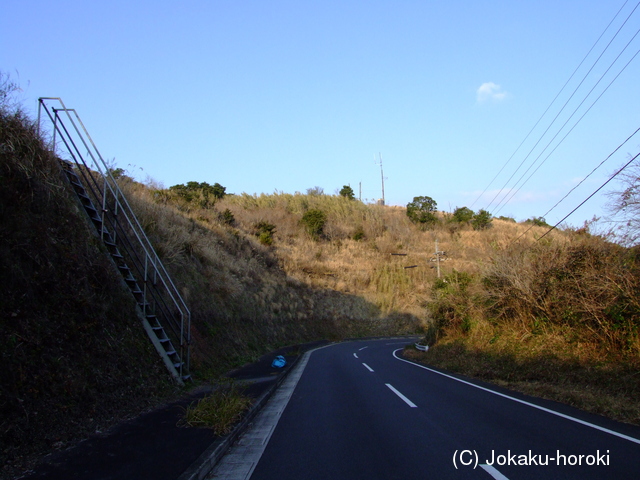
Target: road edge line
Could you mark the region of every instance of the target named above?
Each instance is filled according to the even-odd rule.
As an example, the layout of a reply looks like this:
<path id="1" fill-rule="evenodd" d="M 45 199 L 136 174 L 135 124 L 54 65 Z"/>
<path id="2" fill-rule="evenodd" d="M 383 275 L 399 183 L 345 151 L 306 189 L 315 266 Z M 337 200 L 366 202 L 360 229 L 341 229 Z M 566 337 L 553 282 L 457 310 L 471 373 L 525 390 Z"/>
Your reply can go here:
<path id="1" fill-rule="evenodd" d="M 429 371 L 468 385 L 493 394 L 522 404 L 560 417 L 586 426 L 640 445 L 640 439 L 635 438 L 577 418 L 520 399 L 490 389 L 436 370 L 414 362 L 398 357 L 395 353 L 404 349 L 400 348 L 393 351 L 393 355 L 396 359 L 424 369 Z"/>

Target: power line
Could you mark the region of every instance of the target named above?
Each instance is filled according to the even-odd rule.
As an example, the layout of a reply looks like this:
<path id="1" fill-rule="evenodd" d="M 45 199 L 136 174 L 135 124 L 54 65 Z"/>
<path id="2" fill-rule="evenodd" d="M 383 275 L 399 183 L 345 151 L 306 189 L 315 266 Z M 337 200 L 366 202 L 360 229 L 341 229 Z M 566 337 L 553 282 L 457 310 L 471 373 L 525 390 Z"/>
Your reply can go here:
<path id="1" fill-rule="evenodd" d="M 623 28 L 640 4 L 640 1 L 627 17 L 579 83 L 570 96 L 547 127 L 538 140 L 516 169 L 498 192 L 485 208 L 487 211 L 490 207 L 500 195 L 507 185 L 523 165 L 553 125 L 582 85 Z M 516 150 L 483 192 L 474 202 L 475 203 L 485 192 L 514 156 L 531 134 L 571 80 L 620 13 L 629 0 L 627 0 L 619 10 L 593 45 L 557 95 Z"/>
<path id="2" fill-rule="evenodd" d="M 550 209 L 546 213 L 542 215 L 543 218 L 556 208 L 559 204 L 563 202 L 569 195 L 585 181 L 597 170 L 605 163 L 616 153 L 640 131 L 640 126 L 638 129 L 619 145 L 597 166 L 583 179 L 575 186 L 559 201 Z M 527 229 L 514 240 L 510 243 L 512 244 L 519 240 L 522 237 L 530 230 L 534 227 L 531 225 Z M 563 218 L 558 224 L 565 220 Z M 618 172 L 614 175 L 616 175 L 620 172 Z"/>
<path id="3" fill-rule="evenodd" d="M 640 156 L 640 153 L 638 153 L 621 168 L 614 174 L 603 184 L 568 214 L 561 220 L 553 226 L 538 239 L 538 241 L 545 237 L 549 233 L 576 211 L 585 203 L 603 188 L 637 158 Z"/>
<path id="4" fill-rule="evenodd" d="M 543 214 L 543 218 L 547 215 L 552 211 L 570 195 L 574 191 L 583 183 L 594 173 L 605 163 L 626 143 L 634 136 L 640 131 L 640 128 L 639 128 L 612 152 L 597 166 L 574 187 L 560 200 L 556 203 L 553 207 Z"/>
<path id="5" fill-rule="evenodd" d="M 511 200 L 532 177 L 564 141 L 586 115 L 630 64 L 640 53 L 640 48 L 611 81 L 594 101 L 570 129 L 545 158 L 518 188 L 514 191 L 507 194 L 496 207 L 496 214 Z M 542 155 L 560 133 L 586 100 L 624 52 L 629 45 L 640 32 L 640 28 L 604 73 L 578 106 L 554 136 L 545 147 L 535 160 L 520 177 L 514 186 L 514 188 L 520 183 L 529 170 L 536 164 Z"/>
<path id="6" fill-rule="evenodd" d="M 509 158 L 503 165 L 498 172 L 479 196 L 474 201 L 471 205 L 472 208 L 478 200 L 482 197 L 504 169 L 510 162 L 535 129 L 570 82 L 591 53 L 628 2 L 627 0 L 624 3 L 594 43 L 557 94 L 539 118 L 534 125 Z"/>

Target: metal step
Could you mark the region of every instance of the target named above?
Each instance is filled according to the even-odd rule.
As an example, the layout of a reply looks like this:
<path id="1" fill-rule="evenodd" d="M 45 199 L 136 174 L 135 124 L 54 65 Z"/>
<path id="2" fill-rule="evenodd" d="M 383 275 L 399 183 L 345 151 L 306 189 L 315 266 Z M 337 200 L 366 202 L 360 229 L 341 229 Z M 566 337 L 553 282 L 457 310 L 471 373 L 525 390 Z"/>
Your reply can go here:
<path id="1" fill-rule="evenodd" d="M 148 237 L 137 221 L 135 213 L 126 201 L 121 190 L 78 116 L 75 110 L 66 107 L 60 98 L 39 98 L 39 117 L 43 110 L 51 122 L 53 138 L 59 135 L 62 141 L 54 142 L 54 155 L 57 148 L 65 149 L 64 156 L 74 161 L 60 159 L 61 174 L 68 182 L 98 233 L 146 319 L 144 323 L 146 331 L 168 368 L 179 383 L 191 377 L 189 373 L 190 325 L 191 316 L 188 307 L 158 257 Z M 180 338 L 178 352 L 173 345 L 177 340 L 173 335 Z M 118 244 L 121 240 L 126 247 L 121 251 Z M 163 323 L 172 329 L 165 330 Z M 121 217 L 115 214 L 123 211 Z M 112 232 L 107 229 L 106 224 L 111 228 Z M 71 117 L 77 117 L 78 123 Z M 57 102 L 58 106 L 50 105 Z"/>

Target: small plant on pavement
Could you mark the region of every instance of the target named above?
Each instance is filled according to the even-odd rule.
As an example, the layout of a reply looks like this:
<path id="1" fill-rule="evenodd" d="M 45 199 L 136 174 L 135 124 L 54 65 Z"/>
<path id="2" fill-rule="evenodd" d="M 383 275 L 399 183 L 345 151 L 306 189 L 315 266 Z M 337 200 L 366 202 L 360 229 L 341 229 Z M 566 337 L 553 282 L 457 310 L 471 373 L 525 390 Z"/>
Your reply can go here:
<path id="1" fill-rule="evenodd" d="M 183 418 L 181 422 L 181 426 L 211 428 L 217 436 L 227 435 L 231 430 L 234 424 L 241 419 L 243 414 L 252 405 L 252 400 L 241 393 L 239 388 L 231 381 L 222 384 L 219 388 L 209 395 L 196 402 L 192 403 L 186 410 Z"/>

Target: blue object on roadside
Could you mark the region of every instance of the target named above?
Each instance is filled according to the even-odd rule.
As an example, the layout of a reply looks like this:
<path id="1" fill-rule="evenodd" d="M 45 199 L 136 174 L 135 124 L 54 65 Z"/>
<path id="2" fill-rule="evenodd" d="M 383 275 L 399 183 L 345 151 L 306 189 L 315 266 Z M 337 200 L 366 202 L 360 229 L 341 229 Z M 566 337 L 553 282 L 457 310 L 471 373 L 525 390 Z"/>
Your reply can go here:
<path id="1" fill-rule="evenodd" d="M 278 355 L 272 362 L 271 366 L 277 368 L 283 368 L 286 364 L 286 360 L 282 355 Z"/>

